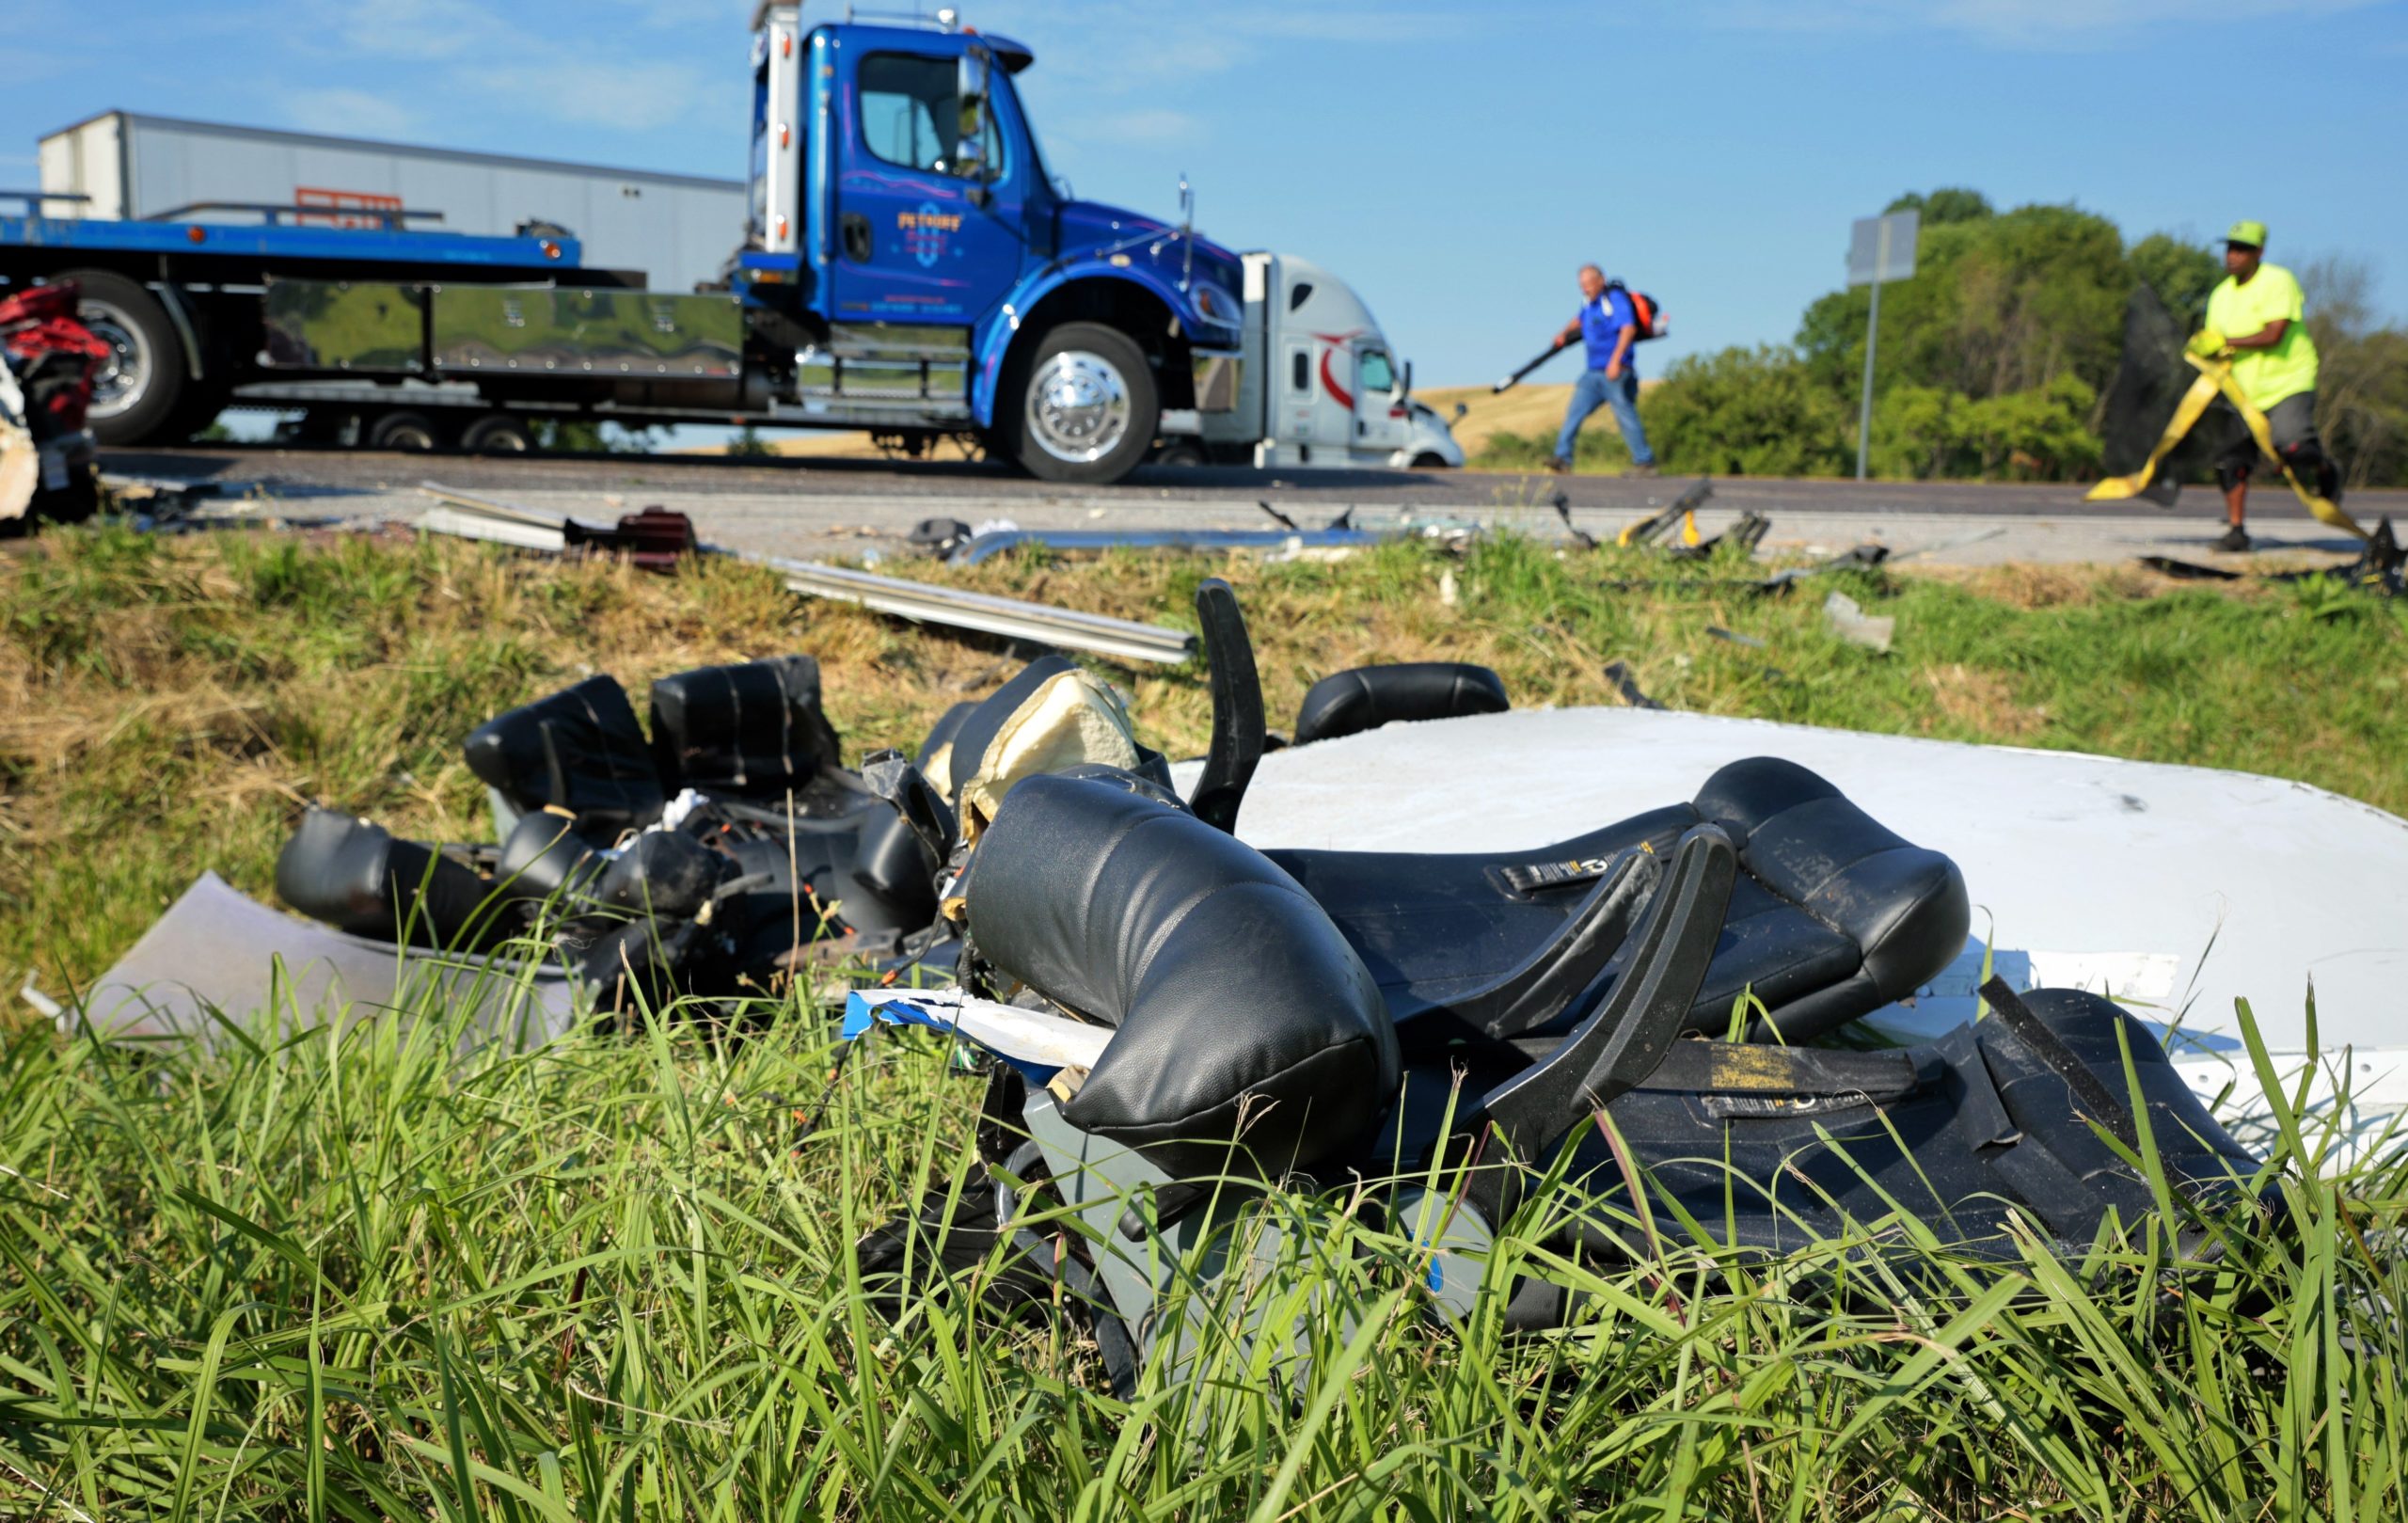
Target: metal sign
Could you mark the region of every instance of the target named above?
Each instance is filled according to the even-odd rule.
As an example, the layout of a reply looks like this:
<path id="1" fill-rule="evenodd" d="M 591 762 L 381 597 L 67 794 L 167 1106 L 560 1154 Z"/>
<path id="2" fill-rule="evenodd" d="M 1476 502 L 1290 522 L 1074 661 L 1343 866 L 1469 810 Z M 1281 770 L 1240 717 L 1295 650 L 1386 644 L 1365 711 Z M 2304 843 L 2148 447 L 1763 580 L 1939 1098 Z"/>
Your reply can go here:
<path id="1" fill-rule="evenodd" d="M 1870 285 L 1871 293 L 1863 378 L 1861 400 L 1856 478 L 1866 480 L 1880 287 L 1883 283 L 1908 278 L 1914 273 L 1919 228 L 1919 212 L 1911 210 L 1854 221 L 1848 262 L 1848 286 Z"/>
<path id="2" fill-rule="evenodd" d="M 1915 273 L 1920 213 L 1910 210 L 1881 216 L 1857 219 L 1853 224 L 1847 264 L 1847 283 L 1851 287 L 1909 278 Z"/>

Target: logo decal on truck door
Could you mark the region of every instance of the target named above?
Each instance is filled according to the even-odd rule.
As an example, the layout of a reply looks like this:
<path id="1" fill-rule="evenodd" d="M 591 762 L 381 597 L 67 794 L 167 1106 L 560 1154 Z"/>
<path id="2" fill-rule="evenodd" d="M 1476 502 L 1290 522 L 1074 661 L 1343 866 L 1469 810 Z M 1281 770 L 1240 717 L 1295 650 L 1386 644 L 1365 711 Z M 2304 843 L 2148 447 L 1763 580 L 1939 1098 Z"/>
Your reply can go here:
<path id="1" fill-rule="evenodd" d="M 923 268 L 933 268 L 942 257 L 952 234 L 959 230 L 962 221 L 961 214 L 944 212 L 933 202 L 923 202 L 916 210 L 896 213 L 896 224 L 915 262 Z"/>

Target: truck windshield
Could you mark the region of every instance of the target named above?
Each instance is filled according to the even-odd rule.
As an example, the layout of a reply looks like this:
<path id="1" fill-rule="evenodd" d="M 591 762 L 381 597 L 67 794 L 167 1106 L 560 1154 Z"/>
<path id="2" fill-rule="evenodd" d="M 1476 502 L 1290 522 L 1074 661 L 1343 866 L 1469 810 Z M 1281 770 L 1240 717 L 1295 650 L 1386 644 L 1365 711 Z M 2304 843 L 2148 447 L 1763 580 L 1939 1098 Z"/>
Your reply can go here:
<path id="1" fill-rule="evenodd" d="M 962 122 L 957 60 L 950 58 L 887 53 L 864 56 L 859 71 L 860 112 L 865 145 L 878 158 L 916 171 L 944 174 L 975 174 L 978 166 L 961 152 L 958 142 Z"/>
<path id="2" fill-rule="evenodd" d="M 1019 101 L 1015 84 L 998 66 L 991 91 L 998 96 L 1008 96 L 1011 102 L 1010 114 L 1018 119 L 1021 136 L 1024 139 L 1034 168 L 1034 183 L 1052 186 L 1054 182 L 1046 164 L 1034 124 L 1024 103 Z M 1003 128 L 999 113 L 997 135 L 999 140 L 1008 140 L 1015 135 Z M 1056 187 L 1059 194 L 1068 195 L 1068 191 Z"/>

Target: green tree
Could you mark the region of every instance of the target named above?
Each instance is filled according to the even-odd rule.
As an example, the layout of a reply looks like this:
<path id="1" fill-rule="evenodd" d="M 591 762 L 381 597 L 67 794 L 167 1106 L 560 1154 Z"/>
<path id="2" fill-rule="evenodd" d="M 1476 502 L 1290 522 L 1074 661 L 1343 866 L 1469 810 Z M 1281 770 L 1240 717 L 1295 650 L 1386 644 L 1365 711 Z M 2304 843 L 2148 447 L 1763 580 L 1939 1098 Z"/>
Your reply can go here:
<path id="1" fill-rule="evenodd" d="M 2151 286 L 2176 318 L 2194 327 L 2202 318 L 2208 295 L 2225 276 L 2221 261 L 2210 248 L 2161 232 L 2150 235 L 2133 246 L 2128 257 L 2135 277 Z"/>
<path id="2" fill-rule="evenodd" d="M 1910 210 L 1918 212 L 1921 226 L 1925 228 L 1982 220 L 1996 214 L 1988 198 L 1977 191 L 1964 187 L 1943 187 L 1928 193 L 1910 192 L 1894 198 L 1884 210 L 1884 215 Z"/>
<path id="3" fill-rule="evenodd" d="M 1992 478 L 2055 480 L 2083 474 L 2097 468 L 2101 444 L 2089 423 L 2099 393 L 2080 377 L 2067 372 L 2042 386 L 1965 403 L 1960 413 L 1959 446 L 1970 456 L 1964 473 Z"/>
<path id="4" fill-rule="evenodd" d="M 2025 206 L 2008 212 L 1942 222 L 1923 230 L 1915 277 L 1884 287 L 1875 384 L 1877 394 L 1906 381 L 1979 399 L 2044 386 L 2069 372 L 2097 390 L 2111 379 L 2117 360 L 2123 306 L 2134 278 L 2117 228 L 2104 217 L 2068 206 Z M 1828 294 L 1810 306 L 1801 324 L 1797 345 L 1816 376 L 1837 395 L 1852 395 L 1861 377 L 1869 291 L 1860 288 Z"/>
<path id="5" fill-rule="evenodd" d="M 2408 484 L 2408 331 L 2377 322 L 2372 272 L 2361 262 L 2337 257 L 2310 260 L 2297 269 L 2305 299 L 2306 322 L 2321 353 L 2316 416 L 2321 436 L 2341 464 L 2348 486 Z"/>
<path id="6" fill-rule="evenodd" d="M 1687 473 L 1806 476 L 1837 474 L 1846 440 L 1844 405 L 1829 389 L 1820 385 L 1794 351 L 1775 346 L 1728 348 L 1711 356 L 1690 356 L 1671 365 L 1662 383 L 1641 395 L 1640 409 L 1649 440 L 1666 468 Z"/>

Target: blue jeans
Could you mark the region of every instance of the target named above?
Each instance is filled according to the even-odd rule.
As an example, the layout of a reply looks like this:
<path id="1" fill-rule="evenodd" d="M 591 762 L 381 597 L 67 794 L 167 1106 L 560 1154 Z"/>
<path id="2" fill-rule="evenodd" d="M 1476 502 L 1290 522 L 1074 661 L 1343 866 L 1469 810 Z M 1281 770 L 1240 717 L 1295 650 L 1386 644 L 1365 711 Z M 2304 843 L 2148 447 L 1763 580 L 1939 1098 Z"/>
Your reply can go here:
<path id="1" fill-rule="evenodd" d="M 1655 459 L 1646 438 L 1637 406 L 1639 381 L 1635 373 L 1626 364 L 1620 379 L 1608 379 L 1604 369 L 1587 370 L 1576 383 L 1555 451 L 1556 458 L 1571 461 L 1578 432 L 1585 420 L 1601 405 L 1610 404 L 1622 438 L 1629 449 L 1634 464 L 1652 465 Z"/>

